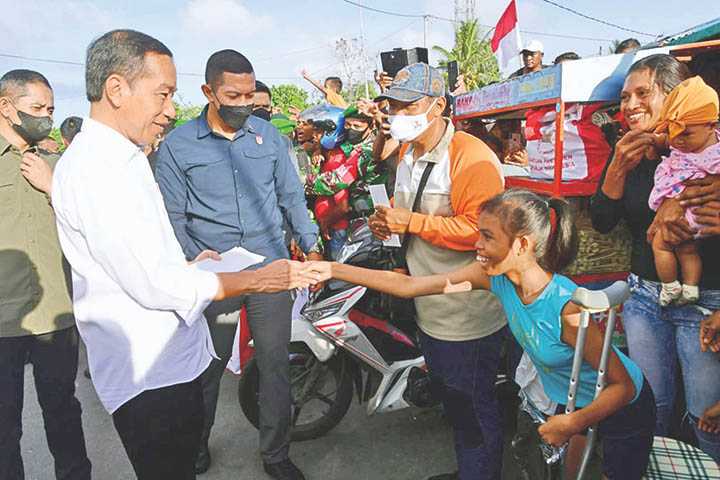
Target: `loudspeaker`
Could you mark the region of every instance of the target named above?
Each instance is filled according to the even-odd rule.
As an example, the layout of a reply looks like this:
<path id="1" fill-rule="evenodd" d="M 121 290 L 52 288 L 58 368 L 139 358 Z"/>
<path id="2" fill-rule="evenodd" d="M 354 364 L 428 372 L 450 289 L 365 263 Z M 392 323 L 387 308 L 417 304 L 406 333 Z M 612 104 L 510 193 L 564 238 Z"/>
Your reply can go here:
<path id="1" fill-rule="evenodd" d="M 428 63 L 428 51 L 426 48 L 418 47 L 411 49 L 405 50 L 401 48 L 396 48 L 390 51 L 382 52 L 380 53 L 383 70 L 390 76 L 395 77 L 398 72 L 403 68 L 408 65 L 416 63 Z"/>

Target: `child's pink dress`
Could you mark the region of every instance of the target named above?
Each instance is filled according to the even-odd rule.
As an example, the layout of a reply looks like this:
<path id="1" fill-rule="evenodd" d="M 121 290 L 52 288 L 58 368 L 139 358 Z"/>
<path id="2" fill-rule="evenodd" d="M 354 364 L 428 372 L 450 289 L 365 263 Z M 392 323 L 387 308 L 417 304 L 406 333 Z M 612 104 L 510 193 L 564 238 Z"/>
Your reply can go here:
<path id="1" fill-rule="evenodd" d="M 657 211 L 664 199 L 676 197 L 682 193 L 685 187 L 682 182 L 704 178 L 708 175 L 720 175 L 720 129 L 716 133 L 719 141 L 699 153 L 685 153 L 673 148 L 669 156 L 663 158 L 656 170 L 654 180 L 654 186 L 649 198 L 649 205 L 652 210 Z M 684 214 L 690 226 L 694 229 L 699 229 L 700 225 L 696 221 L 692 209 L 688 208 Z"/>

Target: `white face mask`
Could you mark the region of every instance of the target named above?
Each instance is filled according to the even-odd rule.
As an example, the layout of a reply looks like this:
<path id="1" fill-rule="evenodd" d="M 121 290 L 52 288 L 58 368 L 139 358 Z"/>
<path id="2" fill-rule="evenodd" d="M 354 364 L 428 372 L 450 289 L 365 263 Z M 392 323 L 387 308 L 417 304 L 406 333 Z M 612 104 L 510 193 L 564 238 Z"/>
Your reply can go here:
<path id="1" fill-rule="evenodd" d="M 430 123 L 427 118 L 427 115 L 437 102 L 437 97 L 430 106 L 424 113 L 415 115 L 390 115 L 388 119 L 390 126 L 390 135 L 396 140 L 401 143 L 408 143 L 413 141 L 427 129 Z"/>

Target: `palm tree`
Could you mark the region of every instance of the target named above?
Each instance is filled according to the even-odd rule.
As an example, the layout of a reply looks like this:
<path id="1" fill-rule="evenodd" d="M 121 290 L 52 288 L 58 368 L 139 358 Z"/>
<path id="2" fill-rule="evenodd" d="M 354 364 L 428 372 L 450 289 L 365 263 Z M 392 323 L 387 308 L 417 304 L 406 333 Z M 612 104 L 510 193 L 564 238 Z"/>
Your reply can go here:
<path id="1" fill-rule="evenodd" d="M 480 39 L 480 31 L 477 20 L 462 21 L 455 31 L 455 44 L 451 51 L 437 45 L 432 48 L 446 58 L 439 62 L 441 67 L 446 67 L 448 62 L 453 61 L 458 62 L 460 72 L 464 77 L 468 89 L 476 89 L 500 79 L 499 69 L 495 58 L 490 47 L 490 43 L 485 36 Z"/>

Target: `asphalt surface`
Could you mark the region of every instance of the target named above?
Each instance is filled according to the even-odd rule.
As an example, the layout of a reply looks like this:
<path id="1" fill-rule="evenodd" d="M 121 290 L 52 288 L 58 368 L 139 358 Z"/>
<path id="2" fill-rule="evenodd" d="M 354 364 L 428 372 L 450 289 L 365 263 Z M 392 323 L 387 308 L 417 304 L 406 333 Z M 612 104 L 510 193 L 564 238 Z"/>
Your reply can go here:
<path id="1" fill-rule="evenodd" d="M 364 406 L 355 400 L 348 414 L 337 427 L 321 439 L 292 444 L 290 456 L 310 480 L 425 480 L 430 476 L 456 470 L 452 433 L 439 409 L 422 410 L 410 409 L 368 417 Z M 242 414 L 237 399 L 238 377 L 226 371 L 222 381 L 216 421 L 210 441 L 212 464 L 207 474 L 198 476 L 198 480 L 271 480 L 263 471 L 258 449 L 257 432 Z M 83 407 L 83 424 L 94 480 L 131 480 L 135 477 L 110 417 L 99 401 L 91 382 L 82 373 L 86 367 L 85 354 L 81 351 L 77 381 L 77 395 Z M 31 369 L 28 365 L 25 375 L 25 405 L 23 416 L 22 450 L 27 480 L 54 480 L 53 461 L 47 447 L 40 408 L 37 401 Z M 508 425 L 506 433 L 503 480 L 517 479 L 515 461 L 510 456 L 509 443 L 513 433 Z"/>
<path id="2" fill-rule="evenodd" d="M 367 417 L 364 405 L 358 405 L 356 400 L 349 413 L 337 427 L 322 439 L 292 444 L 291 457 L 304 472 L 308 479 L 376 480 L 380 479 L 419 480 L 435 474 L 454 470 L 455 464 L 451 432 L 438 410 L 423 411 L 407 409 L 398 412 Z M 237 401 L 237 377 L 226 372 L 222 382 L 216 422 L 210 442 L 213 463 L 209 471 L 197 479 L 201 480 L 269 480 L 263 470 L 258 451 L 256 430 L 244 418 Z M 135 478 L 110 417 L 100 404 L 91 382 L 82 375 L 85 366 L 83 353 L 77 379 L 77 395 L 83 407 L 83 422 L 89 458 L 93 466 L 93 478 L 101 480 L 130 479 Z M 23 431 L 22 448 L 27 480 L 54 480 L 53 461 L 47 447 L 40 408 L 37 402 L 30 365 L 25 375 L 25 406 L 23 414 Z"/>

